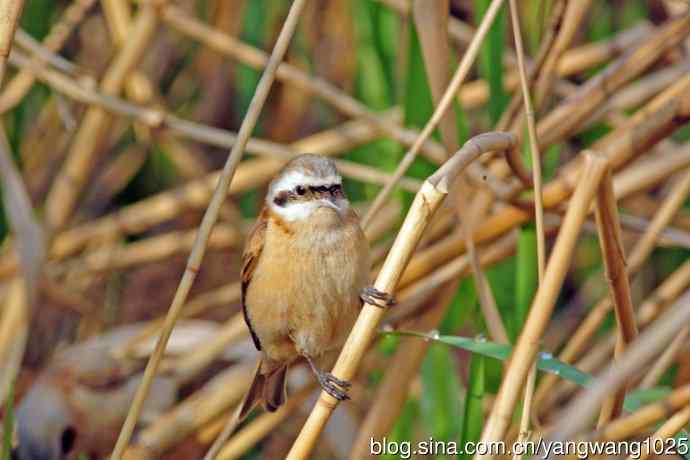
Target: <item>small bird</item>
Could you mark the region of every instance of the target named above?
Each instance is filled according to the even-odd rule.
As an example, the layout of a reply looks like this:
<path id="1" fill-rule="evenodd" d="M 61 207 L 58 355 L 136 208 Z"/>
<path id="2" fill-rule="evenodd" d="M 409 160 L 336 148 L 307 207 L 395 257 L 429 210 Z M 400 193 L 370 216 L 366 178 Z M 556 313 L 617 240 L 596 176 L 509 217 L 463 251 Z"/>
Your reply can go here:
<path id="1" fill-rule="evenodd" d="M 16 412 L 18 445 L 13 458 L 20 460 L 60 460 L 75 459 L 82 454 L 91 459 L 107 458 L 142 377 L 143 360 L 124 362 L 114 357 L 111 351 L 115 346 L 136 336 L 143 328 L 144 324 L 120 326 L 105 334 L 59 349 L 34 381 L 17 406 Z M 178 383 L 174 377 L 160 375 L 154 379 L 152 391 L 144 406 L 144 418 L 151 419 L 174 405 L 177 399 Z"/>
<path id="2" fill-rule="evenodd" d="M 393 303 L 393 297 L 369 286 L 370 260 L 368 243 L 360 226 L 358 216 L 351 207 L 343 191 L 342 181 L 332 160 L 317 155 L 303 154 L 289 161 L 270 183 L 264 206 L 247 241 L 241 263 L 242 294 L 241 298 L 244 317 L 256 347 L 262 353 L 255 376 L 240 411 L 240 419 L 245 417 L 260 401 L 268 411 L 275 411 L 286 399 L 285 381 L 288 365 L 301 357 L 305 359 L 315 374 L 322 388 L 338 400 L 345 400 L 350 383 L 337 378 L 323 369 L 332 364 L 349 333 L 364 302 L 384 307 Z"/>

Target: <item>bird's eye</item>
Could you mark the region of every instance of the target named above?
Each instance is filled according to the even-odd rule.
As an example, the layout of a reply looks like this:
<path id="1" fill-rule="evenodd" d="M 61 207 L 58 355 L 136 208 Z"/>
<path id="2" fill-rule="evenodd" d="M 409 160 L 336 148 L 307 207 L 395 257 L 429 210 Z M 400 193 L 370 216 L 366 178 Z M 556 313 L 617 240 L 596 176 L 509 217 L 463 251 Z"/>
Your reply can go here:
<path id="1" fill-rule="evenodd" d="M 340 186 L 342 185 L 335 184 L 330 187 L 329 190 L 332 194 L 336 194 L 340 192 L 342 187 Z"/>
<path id="2" fill-rule="evenodd" d="M 304 195 L 306 193 L 306 189 L 302 186 L 297 186 L 295 190 L 298 195 Z"/>
<path id="3" fill-rule="evenodd" d="M 75 443 L 76 437 L 76 430 L 71 426 L 67 426 L 63 431 L 61 435 L 60 442 L 61 451 L 63 455 L 68 454 L 73 448 Z"/>

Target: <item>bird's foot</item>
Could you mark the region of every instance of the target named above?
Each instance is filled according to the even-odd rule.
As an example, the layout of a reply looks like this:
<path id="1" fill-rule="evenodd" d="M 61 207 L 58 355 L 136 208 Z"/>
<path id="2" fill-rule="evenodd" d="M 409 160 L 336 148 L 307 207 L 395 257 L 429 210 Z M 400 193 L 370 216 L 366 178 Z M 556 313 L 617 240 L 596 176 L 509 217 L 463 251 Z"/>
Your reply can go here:
<path id="1" fill-rule="evenodd" d="M 310 366 L 317 378 L 322 389 L 339 401 L 351 399 L 347 393 L 348 389 L 352 386 L 350 382 L 336 378 L 333 374 L 319 370 L 312 359 L 305 356 Z"/>
<path id="2" fill-rule="evenodd" d="M 342 401 L 350 399 L 350 397 L 347 392 L 351 385 L 351 383 L 347 381 L 339 379 L 332 374 L 327 372 L 318 372 L 317 377 L 322 388 L 325 391 L 336 399 Z"/>
<path id="3" fill-rule="evenodd" d="M 372 286 L 370 286 L 363 289 L 360 294 L 360 297 L 363 302 L 376 306 L 380 308 L 385 308 L 396 304 L 395 297 L 391 294 L 384 292 L 378 290 Z"/>

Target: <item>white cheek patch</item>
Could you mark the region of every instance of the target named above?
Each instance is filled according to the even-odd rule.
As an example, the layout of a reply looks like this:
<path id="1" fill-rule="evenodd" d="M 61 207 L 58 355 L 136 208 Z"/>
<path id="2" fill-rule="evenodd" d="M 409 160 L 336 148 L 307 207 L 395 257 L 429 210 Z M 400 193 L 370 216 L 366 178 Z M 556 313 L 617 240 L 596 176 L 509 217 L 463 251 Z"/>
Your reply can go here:
<path id="1" fill-rule="evenodd" d="M 289 203 L 283 206 L 278 206 L 272 205 L 272 209 L 285 220 L 292 221 L 304 219 L 310 216 L 312 212 L 319 207 L 319 203 L 311 201 L 313 202 Z"/>
<path id="2" fill-rule="evenodd" d="M 273 192 L 283 191 L 287 190 L 290 191 L 295 189 L 298 185 L 309 186 L 321 186 L 337 184 L 342 184 L 342 178 L 337 175 L 322 177 L 318 177 L 308 176 L 299 171 L 293 171 L 286 174 L 278 181 L 273 184 L 271 188 Z"/>
<path id="3" fill-rule="evenodd" d="M 343 215 L 349 206 L 349 201 L 341 198 L 334 202 L 327 200 L 319 200 L 313 201 L 288 203 L 284 206 L 278 206 L 271 203 L 271 209 L 281 217 L 287 221 L 293 221 L 307 218 L 317 209 L 321 207 L 331 207 Z"/>

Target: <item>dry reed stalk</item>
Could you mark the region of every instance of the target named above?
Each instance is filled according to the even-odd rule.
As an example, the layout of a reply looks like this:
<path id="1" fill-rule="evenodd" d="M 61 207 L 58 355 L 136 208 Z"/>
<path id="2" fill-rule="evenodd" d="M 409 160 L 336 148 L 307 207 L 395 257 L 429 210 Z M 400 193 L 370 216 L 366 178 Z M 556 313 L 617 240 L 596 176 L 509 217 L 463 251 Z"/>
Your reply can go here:
<path id="1" fill-rule="evenodd" d="M 446 32 L 449 15 L 449 1 L 435 2 L 432 7 L 422 0 L 413 2 L 413 16 L 419 36 L 425 66 L 428 70 L 432 96 L 434 104 L 438 105 L 443 101 L 445 87 L 448 87 L 450 77 L 448 70 L 451 56 Z M 471 190 L 465 178 L 465 174 L 461 174 L 455 182 L 457 202 L 456 208 L 460 221 L 460 227 L 467 249 L 473 273 L 473 279 L 478 295 L 482 312 L 491 338 L 495 341 L 505 344 L 509 342 L 506 330 L 484 273 L 483 273 L 472 237 L 473 231 L 473 224 L 468 213 L 467 203 L 471 196 Z M 449 153 L 459 149 L 459 143 L 455 113 L 447 109 L 438 122 L 443 143 Z M 468 168 L 478 165 L 472 163 Z"/>
<path id="2" fill-rule="evenodd" d="M 417 376 L 419 369 L 431 342 L 414 338 L 408 338 L 402 341 L 395 354 L 387 364 L 387 371 L 378 386 L 372 403 L 368 405 L 366 416 L 360 424 L 359 433 L 356 441 L 350 451 L 348 459 L 356 460 L 375 457 L 370 453 L 370 439 L 381 439 L 389 433 L 397 419 L 407 397 L 412 380 Z M 447 283 L 436 292 L 432 304 L 419 316 L 411 320 L 406 329 L 425 331 L 436 329 L 447 309 L 447 305 L 452 299 L 457 289 L 459 279 Z"/>
<path id="3" fill-rule="evenodd" d="M 647 298 L 638 309 L 637 322 L 641 329 L 645 329 L 650 324 L 690 285 L 690 261 L 686 261 L 660 284 Z M 596 346 L 577 363 L 575 366 L 588 372 L 593 370 L 605 361 L 613 352 L 616 341 L 614 337 L 610 335 Z M 564 383 L 553 391 L 552 400 L 548 400 L 549 404 L 553 404 L 567 389 L 573 389 L 572 385 Z M 547 405 L 543 410 L 549 409 Z"/>
<path id="4" fill-rule="evenodd" d="M 687 405 L 690 401 L 690 385 L 685 385 L 672 391 L 667 397 L 660 401 L 647 405 L 628 415 L 615 421 L 587 436 L 588 439 L 597 440 L 609 440 L 613 441 L 626 439 L 640 433 L 646 428 L 658 421 L 669 417 L 676 411 Z"/>
<path id="5" fill-rule="evenodd" d="M 690 249 L 690 234 L 687 230 L 671 225 L 669 225 L 662 231 L 656 244 L 657 247 L 668 248 L 679 248 Z M 635 215 L 629 214 L 621 214 L 621 223 L 625 230 L 635 235 L 640 235 L 649 227 L 650 223 L 649 219 Z M 672 219 L 675 220 L 682 220 L 684 212 L 680 214 L 681 219 Z"/>
<path id="6" fill-rule="evenodd" d="M 555 42 L 559 28 L 562 27 L 563 16 L 565 11 L 565 1 L 561 0 L 555 2 L 550 12 L 549 23 L 548 28 L 544 31 L 537 54 L 526 77 L 528 81 L 528 87 L 533 86 Z M 496 126 L 501 129 L 517 131 L 522 127 L 521 115 L 523 106 L 523 101 L 521 92 L 515 91 L 511 99 L 503 111 L 499 120 Z M 539 103 L 536 108 L 540 108 Z"/>
<path id="7" fill-rule="evenodd" d="M 95 186 L 90 188 L 85 197 L 83 207 L 89 214 L 96 215 L 119 193 L 126 187 L 135 176 L 144 164 L 148 156 L 148 150 L 142 145 L 135 144 L 119 154 L 116 158 L 112 160 L 94 180 Z"/>
<path id="8" fill-rule="evenodd" d="M 559 75 L 564 76 L 570 76 L 581 72 L 595 65 L 610 61 L 629 51 L 632 48 L 653 34 L 654 29 L 649 22 L 644 21 L 637 25 L 618 33 L 608 40 L 604 41 L 585 44 L 567 51 L 563 54 L 562 58 L 558 61 L 557 68 Z"/>
<path id="9" fill-rule="evenodd" d="M 241 399 L 252 376 L 250 370 L 247 366 L 237 366 L 213 378 L 200 389 L 166 413 L 157 418 L 155 422 L 140 432 L 135 443 L 127 450 L 146 451 L 150 458 L 159 458 L 169 449 L 235 405 Z"/>
<path id="10" fill-rule="evenodd" d="M 686 261 L 660 284 L 647 298 L 639 307 L 638 320 L 638 324 L 645 327 L 657 318 L 668 306 L 671 302 L 675 301 L 690 284 L 690 261 Z"/>
<path id="11" fill-rule="evenodd" d="M 13 39 L 24 5 L 24 0 L 4 0 L 0 2 L 0 84 L 3 80 L 7 61 L 12 45 Z"/>
<path id="12" fill-rule="evenodd" d="M 482 433 L 481 441 L 486 443 L 502 440 L 507 433 L 516 403 L 528 373 L 539 349 L 540 342 L 553 310 L 557 296 L 569 266 L 569 262 L 582 225 L 586 217 L 588 210 L 608 165 L 607 160 L 601 156 L 585 153 L 585 164 L 554 246 L 544 278 L 537 292 L 521 334 L 514 348 L 497 396 Z M 474 459 L 493 458 L 493 455 L 478 455 Z"/>
<path id="13" fill-rule="evenodd" d="M 528 85 L 523 43 L 520 26 L 519 11 L 515 0 L 510 0 L 510 10 L 520 77 L 522 98 L 528 134 L 532 168 L 534 189 L 534 204 L 536 228 L 538 273 L 538 287 L 543 283 L 546 265 L 546 255 L 542 180 L 541 157 L 539 150 L 537 138 L 535 114 Z M 529 437 L 529 426 L 532 413 L 532 405 L 537 371 L 535 362 L 531 367 L 526 383 L 523 400 L 523 405 L 520 423 L 519 440 L 526 441 Z M 545 88 L 541 94 L 542 100 L 546 97 L 549 88 Z M 553 62 L 560 57 L 560 52 L 553 60 Z M 548 85 L 552 81 L 549 73 Z M 517 460 L 517 453 L 512 459 Z M 540 88 L 537 81 L 537 90 Z"/>
<path id="14" fill-rule="evenodd" d="M 375 288 L 383 292 L 393 292 L 422 234 L 433 214 L 445 197 L 452 182 L 467 164 L 483 152 L 494 150 L 503 150 L 513 147 L 515 140 L 513 136 L 500 133 L 488 133 L 473 138 L 464 145 L 462 149 L 426 180 L 415 199 L 392 248 L 374 284 Z M 333 375 L 346 380 L 351 380 L 386 310 L 369 304 L 365 304 L 343 348 L 333 370 Z M 337 401 L 326 392 L 322 392 L 320 397 L 286 458 L 294 460 L 306 458 L 313 448 L 330 415 L 337 405 Z"/>
<path id="15" fill-rule="evenodd" d="M 162 192 L 123 208 L 113 214 L 102 217 L 76 227 L 56 236 L 53 244 L 60 257 L 80 249 L 89 239 L 100 239 L 107 235 L 120 233 L 125 235 L 141 232 L 179 215 L 184 211 L 203 208 L 208 202 L 212 194 L 213 188 L 219 177 L 219 173 L 212 173 L 205 177 L 190 181 L 174 189 Z M 378 132 L 360 120 L 355 120 L 304 138 L 290 145 L 295 152 L 316 152 L 323 155 L 331 156 L 354 146 L 374 140 L 378 137 Z M 234 195 L 268 182 L 283 166 L 284 160 L 262 158 L 247 160 L 238 165 L 236 176 L 227 193 Z"/>
<path id="16" fill-rule="evenodd" d="M 688 171 L 681 182 L 676 184 L 673 191 L 661 205 L 643 236 L 635 244 L 628 259 L 628 269 L 631 276 L 637 273 L 651 253 L 655 246 L 655 242 L 659 234 L 668 224 L 674 215 L 682 205 L 690 190 L 690 171 Z M 559 355 L 559 359 L 566 363 L 572 363 L 581 354 L 603 322 L 611 309 L 612 303 L 610 298 L 606 297 L 597 303 L 571 337 Z M 550 391 L 559 379 L 553 375 L 546 375 L 542 381 L 535 397 L 536 406 L 540 407 L 546 403 Z"/>
<path id="17" fill-rule="evenodd" d="M 450 106 L 454 97 L 468 73 L 479 51 L 480 46 L 499 10 L 504 0 L 493 0 L 483 18 L 480 26 L 471 43 L 463 57 L 441 99 L 435 108 L 434 112 L 422 131 L 400 161 L 397 167 L 393 178 L 378 194 L 371 205 L 367 213 L 362 220 L 362 224 L 365 228 L 368 223 L 379 210 L 390 195 L 397 183 L 414 161 L 423 144 L 427 140 Z"/>
<path id="18" fill-rule="evenodd" d="M 28 309 L 33 304 L 39 281 L 40 274 L 45 256 L 45 233 L 34 214 L 30 198 L 12 156 L 4 129 L 0 125 L 0 188 L 2 192 L 2 203 L 9 221 L 9 226 L 15 236 L 14 240 L 6 245 L 7 251 L 14 256 L 18 263 L 27 292 Z"/>
<path id="19" fill-rule="evenodd" d="M 647 158 L 643 158 L 635 162 L 620 173 L 615 179 L 614 188 L 617 196 L 624 197 L 646 191 L 658 185 L 660 177 L 668 178 L 674 175 L 675 173 L 688 167 L 688 158 L 690 158 L 690 144 L 685 143 L 672 150 L 662 150 L 658 153 Z"/>
<path id="20" fill-rule="evenodd" d="M 399 294 L 399 304 L 386 319 L 386 323 L 398 323 L 405 319 L 414 315 L 432 293 L 444 284 L 454 279 L 467 277 L 472 273 L 467 255 L 462 255 L 438 268 L 410 286 L 400 289 Z M 501 261 L 514 254 L 516 247 L 517 239 L 516 234 L 511 233 L 488 245 L 480 251 L 480 261 L 483 267 L 489 267 Z"/>
<path id="21" fill-rule="evenodd" d="M 638 76 L 652 64 L 665 52 L 676 45 L 690 33 L 690 13 L 679 18 L 670 21 L 659 28 L 658 32 L 652 35 L 637 47 L 608 66 L 600 73 L 590 79 L 579 89 L 577 93 L 562 103 L 542 119 L 538 127 L 541 146 L 545 147 L 561 141 L 575 132 L 592 112 L 614 92 L 624 84 Z"/>
<path id="22" fill-rule="evenodd" d="M 0 125 L 0 184 L 3 194 L 3 203 L 9 219 L 9 223 L 17 242 L 14 248 L 20 258 L 22 267 L 22 276 L 14 279 L 9 288 L 4 309 L 0 318 L 0 362 L 4 362 L 0 376 L 0 405 L 4 402 L 8 390 L 15 380 L 21 365 L 28 336 L 30 317 L 30 309 L 34 301 L 44 253 L 43 233 L 35 218 L 28 194 L 12 158 L 4 127 Z M 0 0 L 0 85 L 3 80 L 7 61 L 12 45 L 13 38 L 24 4 L 23 0 Z"/>
<path id="23" fill-rule="evenodd" d="M 203 175 L 206 171 L 190 153 L 184 144 L 168 133 L 163 133 L 160 137 L 159 144 L 166 150 L 174 164 L 177 172 L 184 177 L 195 177 Z M 119 48 L 127 40 L 131 19 L 131 12 L 128 2 L 121 0 L 106 0 L 102 2 L 105 15 L 115 46 Z M 133 72 L 126 81 L 125 90 L 128 98 L 138 104 L 148 104 L 154 101 L 155 89 L 152 83 L 143 73 Z M 135 124 L 134 131 L 137 138 L 144 144 L 150 143 L 155 127 L 150 127 L 145 124 Z"/>
<path id="24" fill-rule="evenodd" d="M 642 303 L 638 310 L 637 318 L 637 322 L 641 328 L 644 328 L 654 321 L 666 308 L 673 301 L 690 285 L 690 261 L 686 261 L 665 279 Z M 613 342 L 610 343 L 611 349 Z"/>
<path id="25" fill-rule="evenodd" d="M 634 212 L 628 211 L 620 217 L 629 221 L 627 225 L 634 227 L 641 227 L 646 228 L 651 217 L 657 212 L 659 205 L 658 201 L 646 194 L 636 194 L 623 201 L 622 204 L 628 210 L 632 209 Z M 671 221 L 670 225 L 666 227 L 665 231 L 675 229 L 686 232 L 690 229 L 690 214 L 687 210 L 681 209 L 674 217 Z"/>
<path id="26" fill-rule="evenodd" d="M 75 77 L 79 71 L 79 67 L 75 64 L 59 55 L 51 52 L 49 49 L 44 48 L 42 44 L 34 39 L 31 35 L 20 28 L 18 28 L 15 35 L 14 40 L 19 48 L 34 55 L 37 59 L 41 60 L 65 73 Z"/>
<path id="27" fill-rule="evenodd" d="M 229 131 L 181 119 L 161 109 L 151 108 L 127 102 L 121 99 L 104 94 L 82 86 L 65 76 L 30 62 L 27 58 L 15 53 L 10 62 L 24 68 L 28 68 L 42 80 L 58 91 L 64 92 L 72 98 L 117 114 L 125 115 L 144 127 L 158 130 L 163 129 L 166 142 L 172 146 L 172 152 L 181 152 L 188 158 L 185 148 L 173 136 L 185 138 L 217 147 L 232 147 L 238 137 Z M 342 160 L 336 160 L 337 165 L 344 175 L 363 181 L 377 183 L 387 183 L 390 179 L 390 175 L 370 167 Z M 252 138 L 247 145 L 247 151 L 271 157 L 286 158 L 296 155 L 300 151 L 274 142 Z M 415 179 L 405 178 L 400 184 L 405 190 L 418 191 L 419 183 Z M 140 132 L 139 137 L 144 136 L 142 142 L 146 140 L 146 136 Z"/>
<path id="28" fill-rule="evenodd" d="M 422 55 L 434 104 L 438 104 L 442 98 L 444 90 L 448 85 L 450 78 L 449 71 L 451 59 L 451 52 L 447 36 L 447 32 L 449 17 L 449 0 L 442 0 L 429 4 L 421 0 L 412 1 L 413 18 L 415 27 L 418 32 Z M 454 152 L 460 147 L 455 112 L 451 110 L 444 113 L 438 124 L 439 130 L 446 152 Z"/>
<path id="29" fill-rule="evenodd" d="M 653 446 L 668 446 L 668 440 L 672 438 L 684 428 L 690 421 L 690 406 L 683 408 L 674 414 L 658 428 L 650 438 L 650 444 Z M 625 460 L 633 460 L 633 458 L 641 460 L 645 460 L 652 454 L 653 449 L 643 451 L 639 456 L 628 456 Z"/>
<path id="30" fill-rule="evenodd" d="M 5 298 L 5 303 L 0 316 L 0 360 L 3 364 L 0 368 L 0 405 L 4 402 L 10 387 L 15 381 L 20 369 L 29 333 L 29 306 L 27 296 L 27 288 L 22 278 L 15 278 L 9 285 L 8 292 Z"/>
<path id="31" fill-rule="evenodd" d="M 553 43 L 544 59 L 543 63 L 540 67 L 535 79 L 534 93 L 535 105 L 538 111 L 546 101 L 556 79 L 558 70 L 558 65 L 564 55 L 573 42 L 581 28 L 581 25 L 587 14 L 590 8 L 591 0 L 585 0 L 576 2 L 565 2 L 565 9 L 560 21 L 555 27 L 557 31 Z"/>
<path id="32" fill-rule="evenodd" d="M 606 398 L 623 385 L 638 372 L 640 368 L 658 356 L 661 351 L 670 343 L 675 336 L 690 320 L 690 291 L 686 291 L 671 308 L 652 324 L 635 340 L 621 357 L 604 371 L 595 381 L 567 406 L 561 414 L 560 420 L 554 428 L 553 440 L 572 439 L 578 434 L 585 430 L 599 406 Z"/>
<path id="33" fill-rule="evenodd" d="M 281 63 L 277 72 L 278 79 L 318 96 L 340 111 L 352 117 L 366 120 L 378 129 L 404 145 L 411 145 L 418 136 L 415 131 L 404 128 L 381 117 L 370 110 L 362 103 L 324 79 L 308 75 L 303 71 L 288 63 Z M 256 69 L 264 69 L 268 58 L 266 53 L 243 42 L 196 19 L 189 17 L 183 10 L 171 5 L 163 9 L 162 18 L 169 26 L 181 33 L 202 43 L 214 51 L 236 59 L 245 64 Z M 432 160 L 437 163 L 443 162 L 447 155 L 446 150 L 432 140 L 427 140 L 422 147 L 423 151 Z"/>
<path id="34" fill-rule="evenodd" d="M 31 130 L 24 136 L 18 149 L 22 162 L 22 170 L 25 182 L 32 198 L 36 196 L 42 201 L 47 188 L 57 165 L 61 162 L 70 138 L 71 130 L 63 128 L 57 105 L 57 99 L 49 99 L 42 108 L 34 122 Z M 36 133 L 49 133 L 43 137 Z"/>
<path id="35" fill-rule="evenodd" d="M 690 75 L 679 81 L 650 102 L 633 117 L 628 124 L 617 129 L 593 146 L 608 159 L 614 171 L 621 168 L 634 156 L 646 151 L 661 138 L 666 136 L 680 125 L 690 114 L 686 105 L 690 102 Z M 418 252 L 408 266 L 400 282 L 401 286 L 405 286 L 437 266 L 463 253 L 465 249 L 463 239 L 455 235 L 431 247 Z M 490 241 L 532 218 L 527 211 L 516 207 L 507 206 L 485 220 L 476 231 L 474 239 L 477 243 Z M 560 168 L 558 176 L 544 187 L 543 200 L 546 209 L 557 206 L 570 196 L 576 182 L 582 163 L 576 160 Z"/>
<path id="36" fill-rule="evenodd" d="M 196 230 L 182 230 L 169 232 L 126 244 L 119 242 L 114 245 L 103 246 L 87 252 L 74 259 L 65 260 L 57 266 L 48 267 L 51 274 L 58 274 L 69 271 L 74 275 L 93 274 L 115 270 L 120 270 L 143 264 L 164 260 L 174 255 L 188 253 L 194 244 Z M 207 245 L 209 249 L 217 250 L 233 248 L 238 248 L 241 244 L 243 239 L 241 234 L 234 227 L 227 224 L 215 226 L 211 234 Z"/>
<path id="37" fill-rule="evenodd" d="M 663 375 L 673 364 L 680 354 L 687 338 L 690 334 L 690 328 L 686 327 L 680 331 L 668 347 L 654 363 L 650 370 L 646 373 L 638 386 L 639 389 L 649 389 L 657 385 Z"/>
<path id="38" fill-rule="evenodd" d="M 577 438 L 569 438 L 569 440 L 575 439 L 582 442 L 611 441 L 621 441 L 640 434 L 644 434 L 649 427 L 660 420 L 672 416 L 675 412 L 680 410 L 690 402 L 690 386 L 686 385 L 673 390 L 667 397 L 660 401 L 646 405 L 632 413 L 616 420 L 605 426 Z M 572 454 L 565 458 L 573 458 Z"/>
<path id="39" fill-rule="evenodd" d="M 208 172 L 208 168 L 204 159 L 199 157 L 199 146 L 188 146 L 186 142 L 174 138 L 172 134 L 168 132 L 163 132 L 158 139 L 158 143 L 164 151 L 168 152 L 173 165 L 183 179 L 188 180 L 202 176 Z"/>
<path id="40" fill-rule="evenodd" d="M 314 392 L 315 386 L 309 385 L 298 392 L 290 396 L 284 405 L 275 412 L 271 413 L 266 413 L 258 416 L 254 422 L 236 433 L 228 442 L 224 444 L 217 457 L 218 460 L 231 460 L 238 459 L 254 446 L 292 413 L 301 406 L 304 401 Z M 205 441 L 209 438 L 209 433 L 202 432 L 200 435 L 200 440 Z"/>
<path id="41" fill-rule="evenodd" d="M 46 200 L 45 219 L 50 231 L 54 232 L 64 227 L 68 222 L 76 206 L 79 195 L 94 167 L 99 145 L 104 139 L 111 120 L 109 114 L 101 108 L 91 106 L 87 111 L 76 134 L 65 163 L 56 178 Z M 101 82 L 101 89 L 106 94 L 115 96 L 120 93 L 126 78 L 142 57 L 155 32 L 157 24 L 157 13 L 155 7 L 148 5 L 143 5 L 133 23 L 128 39 L 123 47 L 116 55 Z"/>
<path id="42" fill-rule="evenodd" d="M 556 70 L 559 77 L 566 77 L 582 72 L 619 56 L 637 43 L 651 34 L 652 28 L 647 21 L 618 33 L 608 40 L 585 44 L 573 49 L 566 49 L 557 61 Z M 462 107 L 467 110 L 475 109 L 486 103 L 489 97 L 489 87 L 487 82 L 483 80 L 477 80 L 463 85 L 458 94 L 458 98 Z M 448 32 L 450 37 L 464 45 L 470 42 L 475 33 L 473 28 L 454 18 L 449 18 L 448 25 Z M 508 67 L 504 79 L 505 90 L 511 92 L 519 87 L 519 76 L 516 70 L 511 69 L 516 62 L 516 58 L 511 55 L 510 50 L 506 50 L 506 56 L 505 63 Z M 410 14 L 410 3 L 397 0 L 379 0 L 405 16 Z"/>
<path id="43" fill-rule="evenodd" d="M 121 49 L 124 45 L 128 38 L 131 26 L 131 12 L 129 3 L 125 0 L 102 0 L 102 5 L 107 25 L 115 48 Z M 152 102 L 155 92 L 154 86 L 147 76 L 139 71 L 134 70 L 126 79 L 124 87 L 127 98 L 138 104 L 148 104 Z M 151 129 L 145 124 L 136 124 L 133 129 L 138 140 L 144 144 L 150 143 L 152 135 Z M 173 159 L 179 156 L 176 152 L 180 152 L 189 157 L 184 146 L 171 136 L 167 136 L 167 143 L 170 144 L 168 151 Z M 183 171 L 180 167 L 176 171 Z"/>
<path id="44" fill-rule="evenodd" d="M 161 366 L 161 372 L 167 372 L 174 373 L 183 382 L 189 381 L 212 362 L 229 346 L 247 336 L 246 331 L 246 326 L 242 314 L 236 314 L 226 321 L 210 339 L 194 347 L 178 358 L 168 360 L 163 362 Z"/>
<path id="45" fill-rule="evenodd" d="M 61 259 L 73 254 L 85 246 L 90 240 L 101 240 L 113 235 L 129 235 L 143 232 L 167 220 L 173 219 L 188 210 L 200 209 L 207 205 L 219 176 L 218 171 L 204 177 L 190 181 L 176 188 L 162 192 L 124 207 L 113 213 L 77 226 L 56 235 L 52 243 L 50 254 L 51 259 Z M 306 137 L 292 144 L 291 148 L 298 152 L 316 152 L 326 155 L 333 155 L 359 144 L 369 142 L 377 138 L 378 133 L 365 122 L 356 120 Z M 265 183 L 282 167 L 284 160 L 267 159 L 251 159 L 243 162 L 238 166 L 236 176 L 228 191 L 229 195 L 235 195 Z M 9 250 L 0 260 L 0 279 L 8 277 L 17 270 L 17 262 Z M 398 117 L 398 110 L 389 112 L 389 116 Z"/>
<path id="46" fill-rule="evenodd" d="M 224 201 L 246 144 L 255 125 L 274 79 L 277 68 L 284 56 L 306 0 L 294 0 L 279 35 L 270 58 L 262 75 L 240 128 L 237 141 L 230 152 L 210 202 L 202 220 L 197 238 L 188 260 L 184 273 L 174 297 L 156 347 L 147 364 L 142 381 L 137 391 L 111 456 L 111 460 L 121 460 L 140 414 L 145 399 L 163 354 L 167 342 L 193 283 L 204 255 L 205 247 Z"/>
<path id="47" fill-rule="evenodd" d="M 584 126 L 590 126 L 599 121 L 607 115 L 613 112 L 631 110 L 638 107 L 647 101 L 685 75 L 690 71 L 690 61 L 684 61 L 674 65 L 648 74 L 623 88 L 610 97 L 603 106 L 592 114 Z"/>
<path id="48" fill-rule="evenodd" d="M 43 46 L 50 51 L 57 52 L 64 44 L 72 32 L 82 21 L 88 11 L 94 4 L 96 0 L 74 0 L 64 11 L 62 15 L 53 25 L 43 42 Z M 35 77 L 29 72 L 25 71 L 21 71 L 8 82 L 0 95 L 0 113 L 4 113 L 17 106 L 31 88 L 35 81 Z"/>
<path id="49" fill-rule="evenodd" d="M 587 44 L 565 51 L 558 62 L 557 69 L 558 77 L 566 77 L 579 73 L 615 58 L 650 34 L 651 28 L 648 24 L 628 29 L 614 36 L 608 41 Z M 464 85 L 459 92 L 458 97 L 462 107 L 468 110 L 476 109 L 484 105 L 489 100 L 489 86 L 485 80 L 475 80 Z M 504 77 L 504 89 L 508 92 L 512 92 L 518 88 L 520 83 L 518 71 L 508 69 Z"/>
<path id="50" fill-rule="evenodd" d="M 638 332 L 631 298 L 628 274 L 615 195 L 610 171 L 606 171 L 597 195 L 595 212 L 599 239 L 617 324 L 617 336 L 616 357 L 623 353 L 628 345 L 635 340 Z M 601 410 L 599 418 L 599 427 L 618 417 L 621 413 L 627 387 L 623 386 L 613 397 L 607 400 Z"/>

